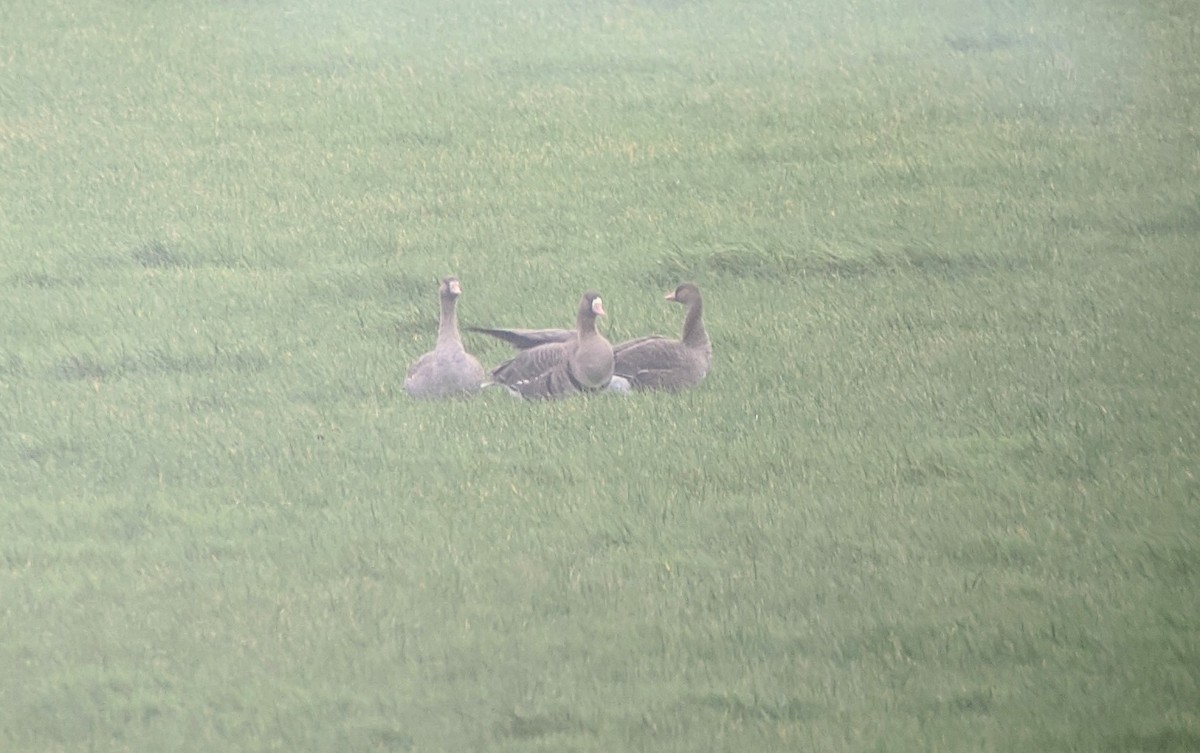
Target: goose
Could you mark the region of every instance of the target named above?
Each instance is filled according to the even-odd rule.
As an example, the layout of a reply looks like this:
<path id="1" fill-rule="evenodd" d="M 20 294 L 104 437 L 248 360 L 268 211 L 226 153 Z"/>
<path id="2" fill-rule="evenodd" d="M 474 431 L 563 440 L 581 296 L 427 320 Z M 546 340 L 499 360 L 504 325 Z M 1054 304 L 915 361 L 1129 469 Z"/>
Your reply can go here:
<path id="1" fill-rule="evenodd" d="M 697 386 L 705 377 L 711 365 L 712 347 L 702 319 L 703 307 L 702 296 L 697 284 L 685 281 L 673 291 L 665 294 L 663 299 L 687 306 L 681 339 L 676 341 L 656 334 L 622 342 L 614 347 L 614 382 L 619 378 L 626 381 L 632 390 L 662 390 L 676 392 Z"/>
<path id="2" fill-rule="evenodd" d="M 596 328 L 596 318 L 605 314 L 602 299 L 598 293 L 589 290 L 580 299 L 575 330 L 544 330 L 554 334 L 543 337 L 529 334 L 540 331 L 475 328 L 471 330 L 505 339 L 520 350 L 513 358 L 497 366 L 491 373 L 491 382 L 503 386 L 525 398 L 558 398 L 577 393 L 598 391 L 608 386 L 613 374 L 613 350 L 611 345 Z"/>
<path id="3" fill-rule="evenodd" d="M 695 283 L 685 282 L 663 296 L 665 300 L 681 303 L 687 307 L 681 340 L 673 340 L 660 335 L 653 335 L 636 338 L 614 345 L 614 375 L 608 387 L 615 392 L 626 393 L 632 390 L 656 390 L 679 391 L 696 386 L 704 379 L 711 365 L 711 345 L 703 323 L 703 304 L 701 292 Z M 575 336 L 575 331 L 567 329 L 501 329 L 470 328 L 510 343 L 516 348 L 524 350 L 555 343 L 566 343 Z"/>
<path id="4" fill-rule="evenodd" d="M 441 279 L 439 293 L 441 309 L 436 346 L 433 350 L 422 355 L 408 369 L 404 384 L 405 391 L 413 398 L 438 398 L 456 396 L 468 396 L 478 393 L 482 386 L 484 371 L 479 361 L 464 349 L 458 328 L 456 313 L 456 302 L 462 291 L 459 280 L 452 276 Z"/>

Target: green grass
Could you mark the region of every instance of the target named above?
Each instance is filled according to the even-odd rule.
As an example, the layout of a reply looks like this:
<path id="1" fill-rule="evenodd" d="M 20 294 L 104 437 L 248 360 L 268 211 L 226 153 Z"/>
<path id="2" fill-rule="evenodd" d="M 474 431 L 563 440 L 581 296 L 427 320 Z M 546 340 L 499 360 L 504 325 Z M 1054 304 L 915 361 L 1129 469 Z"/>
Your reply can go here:
<path id="1" fill-rule="evenodd" d="M 1192 751 L 1200 745 L 1200 174 L 1200 11 L 1187 2 L 719 2 L 323 3 L 48 3 L 0 13 L 0 750 L 32 751 L 747 751 Z M 708 380 L 694 392 L 528 404 L 491 391 L 471 402 L 413 403 L 400 387 L 406 365 L 433 344 L 437 276 L 463 279 L 462 323 L 566 327 L 583 288 L 603 291 L 611 339 L 678 330 L 680 312 L 660 297 L 683 278 L 703 285 L 716 362 Z M 502 345 L 469 336 L 467 345 L 490 365 L 505 357 Z"/>

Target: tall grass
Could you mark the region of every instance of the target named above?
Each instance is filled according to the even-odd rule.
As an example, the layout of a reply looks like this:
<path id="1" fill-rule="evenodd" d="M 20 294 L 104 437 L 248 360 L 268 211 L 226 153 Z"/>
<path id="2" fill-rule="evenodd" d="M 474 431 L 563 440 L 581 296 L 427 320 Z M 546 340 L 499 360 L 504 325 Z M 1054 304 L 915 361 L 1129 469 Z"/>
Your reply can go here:
<path id="1" fill-rule="evenodd" d="M 360 0 L 347 3 L 50 3 L 0 13 L 0 555 L 0 748 L 16 750 L 1105 750 L 1184 751 L 1200 747 L 1200 567 L 1198 323 L 1200 168 L 1196 12 L 1188 3 L 758 2 L 442 3 L 413 8 Z M 413 403 L 400 387 L 405 367 L 434 339 L 437 276 L 461 277 L 463 323 L 567 327 L 583 288 L 604 293 L 610 339 L 679 331 L 679 311 L 660 296 L 684 278 L 701 283 L 716 356 L 712 375 L 694 392 L 529 404 L 490 392 L 471 402 Z M 502 345 L 469 336 L 467 345 L 488 364 L 506 357 Z"/>

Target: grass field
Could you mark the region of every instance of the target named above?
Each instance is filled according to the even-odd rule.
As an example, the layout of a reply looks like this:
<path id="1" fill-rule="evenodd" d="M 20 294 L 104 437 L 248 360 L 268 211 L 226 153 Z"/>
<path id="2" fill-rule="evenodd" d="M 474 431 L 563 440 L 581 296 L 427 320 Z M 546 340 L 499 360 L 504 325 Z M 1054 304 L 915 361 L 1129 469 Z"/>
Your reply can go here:
<path id="1" fill-rule="evenodd" d="M 1200 751 L 1200 6 L 1183 0 L 933 0 L 485 2 L 110 2 L 50 0 L 0 12 L 0 751 Z M 679 331 L 681 312 L 660 296 L 686 278 L 704 287 L 715 368 L 697 391 L 528 404 L 491 391 L 472 401 L 413 403 L 400 388 L 407 363 L 434 344 L 437 276 L 460 276 L 464 325 L 567 326 L 585 287 L 604 293 L 609 339 Z M 469 336 L 466 344 L 489 366 L 506 356 L 500 344 Z"/>

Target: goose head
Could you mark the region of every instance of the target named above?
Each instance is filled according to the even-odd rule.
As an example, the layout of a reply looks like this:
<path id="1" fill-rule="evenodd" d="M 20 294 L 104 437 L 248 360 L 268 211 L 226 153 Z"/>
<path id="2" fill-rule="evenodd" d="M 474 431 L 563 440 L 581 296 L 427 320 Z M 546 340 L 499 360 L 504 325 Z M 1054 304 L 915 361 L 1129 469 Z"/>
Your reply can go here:
<path id="1" fill-rule="evenodd" d="M 439 288 L 439 293 L 442 300 L 453 300 L 460 296 L 462 292 L 460 281 L 455 277 L 449 276 L 442 279 Z"/>
<path id="2" fill-rule="evenodd" d="M 594 291 L 587 291 L 581 299 L 578 314 L 579 321 L 583 321 L 587 320 L 594 321 L 596 317 L 606 315 L 600 294 Z"/>
<path id="3" fill-rule="evenodd" d="M 669 292 L 664 295 L 664 299 L 670 301 L 677 302 L 685 305 L 689 305 L 695 301 L 700 300 L 701 296 L 698 286 L 690 282 L 681 283 L 674 291 Z"/>

